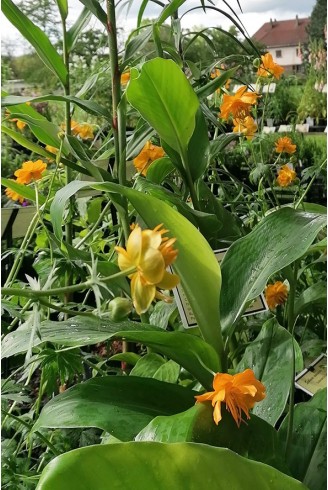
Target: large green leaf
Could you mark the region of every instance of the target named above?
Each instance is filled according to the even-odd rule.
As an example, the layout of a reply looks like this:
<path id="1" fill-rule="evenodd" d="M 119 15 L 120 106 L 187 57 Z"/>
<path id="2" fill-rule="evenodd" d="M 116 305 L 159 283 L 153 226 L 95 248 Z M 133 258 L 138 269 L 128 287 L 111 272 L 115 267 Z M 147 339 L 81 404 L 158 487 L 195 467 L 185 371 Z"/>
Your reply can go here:
<path id="1" fill-rule="evenodd" d="M 119 193 L 127 197 L 148 227 L 153 228 L 162 222 L 169 231 L 171 235 L 177 238 L 176 244 L 179 251 L 178 257 L 174 264 L 174 269 L 180 277 L 183 288 L 198 324 L 204 338 L 218 353 L 221 358 L 223 347 L 220 326 L 220 317 L 218 308 L 221 284 L 221 278 L 220 267 L 211 248 L 206 240 L 196 228 L 185 218 L 174 209 L 164 202 L 152 196 L 146 195 L 140 192 L 111 183 L 88 183 L 76 181 L 71 183 L 57 193 L 51 207 L 51 212 L 53 224 L 56 235 L 60 238 L 62 234 L 62 219 L 66 203 L 70 196 L 89 184 L 91 188 L 109 192 Z"/>
<path id="2" fill-rule="evenodd" d="M 75 316 L 67 320 L 58 322 L 52 321 L 42 321 L 40 327 L 40 337 L 36 334 L 31 345 L 36 346 L 44 342 L 50 342 L 61 345 L 74 347 L 95 344 L 107 340 L 111 337 L 118 331 L 122 332 L 127 329 L 132 335 L 134 330 L 147 330 L 164 332 L 159 328 L 137 322 L 126 321 L 116 322 L 106 319 L 106 320 L 95 317 Z M 18 353 L 26 352 L 28 348 L 28 342 L 30 338 L 31 331 L 24 328 L 20 328 L 7 334 L 2 341 L 2 357 L 9 357 Z"/>
<path id="3" fill-rule="evenodd" d="M 323 281 L 319 281 L 314 284 L 302 292 L 295 302 L 295 316 L 303 312 L 314 304 L 318 305 L 322 305 L 322 307 L 325 307 L 327 303 L 327 284 Z"/>
<path id="4" fill-rule="evenodd" d="M 57 75 L 62 84 L 65 85 L 67 77 L 67 70 L 62 59 L 45 34 L 40 28 L 33 24 L 33 22 L 24 14 L 20 10 L 11 0 L 2 0 L 2 10 L 4 14 L 14 27 L 16 27 L 22 35 L 31 44 L 46 66 Z"/>
<path id="5" fill-rule="evenodd" d="M 35 102 L 49 101 L 66 102 L 71 102 L 75 104 L 87 112 L 88 112 L 97 116 L 102 116 L 108 119 L 111 117 L 109 111 L 101 105 L 91 100 L 86 100 L 78 98 L 79 97 L 70 96 L 54 95 L 50 94 L 36 97 L 30 96 L 31 97 L 14 96 L 10 96 L 2 97 L 2 106 L 9 107 L 15 105 L 22 104 L 30 101 Z"/>
<path id="6" fill-rule="evenodd" d="M 55 156 L 49 152 L 42 147 L 33 142 L 29 139 L 24 136 L 19 132 L 15 131 L 10 128 L 6 126 L 2 125 L 1 127 L 1 131 L 9 136 L 14 140 L 18 142 L 23 147 L 28 149 L 37 154 L 46 158 L 52 158 Z"/>
<path id="7" fill-rule="evenodd" d="M 28 115 L 16 113 L 12 113 L 14 118 L 18 118 L 22 121 L 27 123 L 31 130 L 40 142 L 58 148 L 60 147 L 60 140 L 58 136 L 61 130 L 58 126 L 51 122 L 45 119 L 39 119 L 33 118 Z M 69 149 L 67 143 L 64 141 L 62 148 L 64 155 L 66 155 L 69 153 Z"/>
<path id="8" fill-rule="evenodd" d="M 62 490 L 83 489 L 102 490 L 106 489 L 147 490 L 168 490 L 172 489 L 187 490 L 206 489 L 225 490 L 230 489 L 241 490 L 307 490 L 303 484 L 281 473 L 277 470 L 267 465 L 246 459 L 225 448 L 217 448 L 201 444 L 189 443 L 168 444 L 152 442 L 129 442 L 87 447 L 75 450 L 60 456 L 51 461 L 43 472 L 36 490 Z"/>
<path id="9" fill-rule="evenodd" d="M 212 388 L 213 375 L 212 372 L 216 372 L 220 370 L 220 361 L 214 349 L 201 338 L 186 333 L 178 332 L 156 331 L 140 331 L 131 332 L 127 331 L 116 331 L 115 338 L 122 338 L 129 341 L 145 344 L 154 350 L 172 359 L 182 366 L 188 371 L 195 376 L 202 385 L 208 389 Z"/>
<path id="10" fill-rule="evenodd" d="M 164 157 L 153 162 L 148 169 L 146 179 L 156 184 L 161 184 L 168 175 L 174 171 L 174 166 L 170 158 Z"/>
<path id="11" fill-rule="evenodd" d="M 157 132 L 162 139 L 175 150 L 182 154 L 186 154 L 187 146 L 195 127 L 195 117 L 199 104 L 197 97 L 184 74 L 176 64 L 171 60 L 166 60 L 159 57 L 147 62 L 143 65 L 140 73 L 135 69 L 131 69 L 131 78 L 126 92 L 129 103 L 138 110 L 142 116 Z"/>
<path id="12" fill-rule="evenodd" d="M 282 456 L 282 447 L 275 429 L 263 420 L 253 414 L 249 420 L 238 428 L 231 414 L 222 406 L 222 419 L 216 427 L 213 418 L 213 408 L 210 402 L 205 402 L 193 406 L 185 412 L 170 416 L 159 416 L 152 420 L 137 436 L 135 440 L 139 441 L 168 442 L 172 443 L 181 442 L 197 442 L 230 449 L 243 456 L 271 465 L 284 472 L 288 472 Z"/>
<path id="13" fill-rule="evenodd" d="M 236 371 L 241 372 L 250 367 L 254 372 L 256 378 L 260 380 L 266 388 L 266 396 L 264 400 L 256 404 L 252 412 L 274 426 L 283 412 L 285 408 L 291 384 L 293 373 L 293 342 L 292 337 L 288 331 L 279 325 L 275 318 L 267 321 L 263 326 L 258 336 L 246 349 L 243 357 L 237 367 Z M 302 356 L 298 345 L 294 341 L 296 364 L 296 371 L 302 370 Z"/>
<path id="14" fill-rule="evenodd" d="M 143 378 L 135 376 L 107 376 L 103 377 L 97 377 L 74 386 L 63 393 L 55 397 L 44 406 L 38 419 L 34 426 L 35 431 L 42 427 L 55 428 L 86 427 L 98 427 L 108 432 L 123 441 L 132 440 L 137 434 L 144 427 L 155 417 L 159 415 L 171 415 L 187 409 L 194 403 L 194 393 L 187 388 L 149 378 Z"/>
<path id="15" fill-rule="evenodd" d="M 310 401 L 296 405 L 294 410 L 293 433 L 291 446 L 286 456 L 288 463 L 294 477 L 304 482 L 310 490 L 325 490 L 327 487 L 327 473 L 326 469 L 327 465 L 327 390 L 325 389 L 317 392 Z M 288 422 L 288 415 L 283 422 L 279 430 L 279 436 L 284 444 L 286 441 Z"/>
<path id="16" fill-rule="evenodd" d="M 239 317 L 245 308 L 246 303 L 255 298 L 262 292 L 270 276 L 290 264 L 303 255 L 314 239 L 320 229 L 326 225 L 326 216 L 319 214 L 314 214 L 288 208 L 283 208 L 268 215 L 246 236 L 238 240 L 230 247 L 221 264 L 222 274 L 221 317 L 222 329 L 227 331 Z"/>
<path id="17" fill-rule="evenodd" d="M 35 189 L 26 185 L 17 183 L 15 180 L 2 178 L 1 180 L 1 184 L 16 192 L 25 198 L 34 202 L 36 199 Z M 42 194 L 38 193 L 39 203 L 41 205 L 45 203 L 45 198 Z"/>

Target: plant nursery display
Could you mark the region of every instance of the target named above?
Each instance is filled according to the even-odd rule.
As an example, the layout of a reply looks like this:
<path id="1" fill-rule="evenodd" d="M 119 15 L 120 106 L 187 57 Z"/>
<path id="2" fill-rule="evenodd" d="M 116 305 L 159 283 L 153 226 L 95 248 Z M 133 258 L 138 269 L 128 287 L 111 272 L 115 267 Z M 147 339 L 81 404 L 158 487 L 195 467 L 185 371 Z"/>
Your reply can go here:
<path id="1" fill-rule="evenodd" d="M 150 20 L 144 16 L 148 1 L 139 2 L 137 25 L 124 42 L 119 36 L 116 19 L 119 10 L 132 8 L 132 2 L 80 0 L 85 7 L 71 26 L 67 21 L 70 6 L 68 0 L 55 1 L 62 27 L 55 42 L 22 7 L 9 0 L 2 0 L 3 13 L 37 53 L 53 82 L 52 92 L 3 93 L 3 213 L 9 218 L 3 230 L 2 303 L 2 488 L 50 490 L 157 489 L 320 490 L 326 488 L 326 223 L 326 135 L 312 137 L 293 131 L 267 135 L 263 128 L 273 106 L 269 84 L 282 84 L 278 100 L 284 101 L 287 75 L 276 59 L 247 36 L 238 16 L 240 6 L 181 0 L 155 2 L 157 17 Z M 230 32 L 220 28 L 185 31 L 181 25 L 182 17 L 197 9 L 210 16 L 213 10 L 225 15 L 235 26 Z M 108 46 L 88 55 L 87 65 L 76 60 L 89 49 L 79 43 L 90 20 L 102 26 Z M 309 80 L 315 78 L 314 58 L 319 56 L 322 74 L 324 45 L 315 45 Z M 299 115 L 311 115 L 303 100 Z M 224 47 L 215 39 L 228 39 Z"/>

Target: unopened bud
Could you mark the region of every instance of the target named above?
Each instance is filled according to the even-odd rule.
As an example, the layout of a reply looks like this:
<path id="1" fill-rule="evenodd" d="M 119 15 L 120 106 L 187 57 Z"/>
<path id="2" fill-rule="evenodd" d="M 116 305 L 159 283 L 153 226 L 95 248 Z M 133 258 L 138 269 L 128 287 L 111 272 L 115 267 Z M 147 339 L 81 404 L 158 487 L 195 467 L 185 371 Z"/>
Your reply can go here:
<path id="1" fill-rule="evenodd" d="M 125 298 L 117 297 L 110 301 L 109 306 L 109 310 L 110 316 L 113 321 L 119 321 L 123 320 L 131 313 L 132 309 L 132 303 L 129 299 Z"/>
<path id="2" fill-rule="evenodd" d="M 261 64 L 261 59 L 257 58 L 253 60 L 253 65 L 255 68 L 259 68 Z"/>

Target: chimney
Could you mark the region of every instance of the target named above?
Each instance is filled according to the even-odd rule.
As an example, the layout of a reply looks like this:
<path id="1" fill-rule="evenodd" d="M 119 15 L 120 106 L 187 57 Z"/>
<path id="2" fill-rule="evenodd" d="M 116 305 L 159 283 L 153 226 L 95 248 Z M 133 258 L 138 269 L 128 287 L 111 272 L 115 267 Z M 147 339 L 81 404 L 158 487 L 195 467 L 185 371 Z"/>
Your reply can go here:
<path id="1" fill-rule="evenodd" d="M 299 19 L 297 14 L 296 17 L 296 28 L 299 24 Z"/>
<path id="2" fill-rule="evenodd" d="M 272 28 L 273 26 L 273 21 L 271 17 L 270 19 L 270 24 Z"/>

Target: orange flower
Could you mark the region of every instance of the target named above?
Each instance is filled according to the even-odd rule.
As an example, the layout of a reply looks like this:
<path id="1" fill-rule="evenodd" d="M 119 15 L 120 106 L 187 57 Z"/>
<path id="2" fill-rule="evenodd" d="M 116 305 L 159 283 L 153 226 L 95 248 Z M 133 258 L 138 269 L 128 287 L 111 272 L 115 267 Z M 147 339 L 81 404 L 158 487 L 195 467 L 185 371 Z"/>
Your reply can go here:
<path id="1" fill-rule="evenodd" d="M 247 116 L 243 119 L 234 119 L 233 122 L 234 125 L 233 132 L 238 132 L 243 133 L 245 137 L 249 140 L 251 140 L 254 136 L 254 135 L 257 130 L 257 125 L 253 118 L 251 116 Z"/>
<path id="2" fill-rule="evenodd" d="M 214 79 L 220 76 L 221 74 L 220 70 L 216 68 L 211 72 L 210 77 L 212 79 Z M 231 79 L 227 80 L 224 86 L 224 87 L 228 90 L 231 83 Z M 215 91 L 218 93 L 220 93 L 221 89 L 219 88 Z"/>
<path id="3" fill-rule="evenodd" d="M 228 119 L 231 114 L 235 119 L 242 119 L 251 113 L 250 112 L 251 106 L 257 103 L 258 94 L 254 92 L 247 92 L 247 86 L 241 86 L 234 95 L 223 95 L 223 101 L 220 110 L 220 117 L 224 119 Z"/>
<path id="4" fill-rule="evenodd" d="M 48 145 L 46 145 L 45 149 L 49 152 L 55 154 L 57 154 L 59 150 L 58 149 L 58 148 Z"/>
<path id="5" fill-rule="evenodd" d="M 21 203 L 23 203 L 24 199 L 24 197 L 20 195 L 15 191 L 11 190 L 10 188 L 6 188 L 5 190 L 5 194 L 6 194 L 8 198 L 14 201 L 18 201 Z M 9 179 L 13 181 L 15 180 L 11 179 Z"/>
<path id="6" fill-rule="evenodd" d="M 261 56 L 262 63 L 259 67 L 257 73 L 258 76 L 265 77 L 273 77 L 277 79 L 279 79 L 283 72 L 284 72 L 284 68 L 279 65 L 273 61 L 272 55 L 270 53 L 266 53 L 266 54 Z"/>
<path id="7" fill-rule="evenodd" d="M 155 297 L 162 299 L 166 301 L 170 301 L 169 297 L 165 296 L 156 289 L 173 289 L 179 282 L 179 277 L 166 271 L 166 266 L 170 264 L 175 260 L 177 253 L 172 247 L 175 239 L 168 239 L 161 236 L 167 232 L 167 230 L 160 230 L 162 225 L 157 226 L 152 230 L 149 229 L 143 230 L 136 224 L 127 241 L 126 249 L 119 247 L 114 247 L 118 254 L 118 265 L 121 270 L 125 271 L 134 267 L 136 270 L 129 275 L 131 282 L 131 296 L 137 313 L 141 314 L 147 311 Z"/>
<path id="8" fill-rule="evenodd" d="M 284 303 L 287 299 L 288 293 L 288 289 L 286 285 L 280 281 L 278 281 L 273 284 L 270 284 L 266 287 L 265 292 L 265 298 L 268 305 L 271 310 L 275 308 L 278 305 L 280 305 Z"/>
<path id="9" fill-rule="evenodd" d="M 290 154 L 294 153 L 296 150 L 296 145 L 294 145 L 289 137 L 285 136 L 278 139 L 275 143 L 275 151 L 278 153 L 285 153 L 283 152 Z"/>
<path id="10" fill-rule="evenodd" d="M 249 420 L 249 410 L 253 408 L 255 403 L 265 399 L 265 388 L 263 384 L 255 378 L 254 373 L 251 369 L 247 369 L 243 372 L 235 375 L 216 373 L 214 377 L 213 384 L 214 391 L 206 393 L 202 395 L 196 396 L 197 403 L 211 400 L 214 408 L 213 417 L 217 426 L 222 418 L 221 411 L 221 402 L 225 403 L 227 409 L 233 417 L 239 428 L 242 420 L 242 411 Z"/>
<path id="11" fill-rule="evenodd" d="M 130 71 L 126 72 L 121 75 L 121 80 L 120 78 L 121 84 L 122 85 L 127 85 L 128 81 L 129 83 L 130 77 Z"/>
<path id="12" fill-rule="evenodd" d="M 17 183 L 24 184 L 28 184 L 32 181 L 38 180 L 42 178 L 42 173 L 46 170 L 47 164 L 40 160 L 34 161 L 36 162 L 30 161 L 24 162 L 21 169 L 16 170 L 14 174 L 17 178 Z"/>
<path id="13" fill-rule="evenodd" d="M 82 139 L 93 139 L 93 126 L 87 123 L 79 123 L 73 120 L 71 120 L 71 131 L 74 136 L 78 136 Z M 64 132 L 66 128 L 66 127 L 65 123 L 61 123 L 61 128 Z"/>
<path id="14" fill-rule="evenodd" d="M 288 186 L 295 180 L 296 176 L 296 172 L 291 168 L 287 165 L 285 165 L 279 170 L 278 175 L 276 181 L 279 186 L 282 187 L 286 187 Z"/>
<path id="15" fill-rule="evenodd" d="M 134 165 L 139 172 L 140 173 L 145 176 L 149 167 L 153 161 L 163 157 L 165 154 L 163 148 L 152 144 L 149 140 L 147 142 L 137 157 L 133 161 Z"/>

